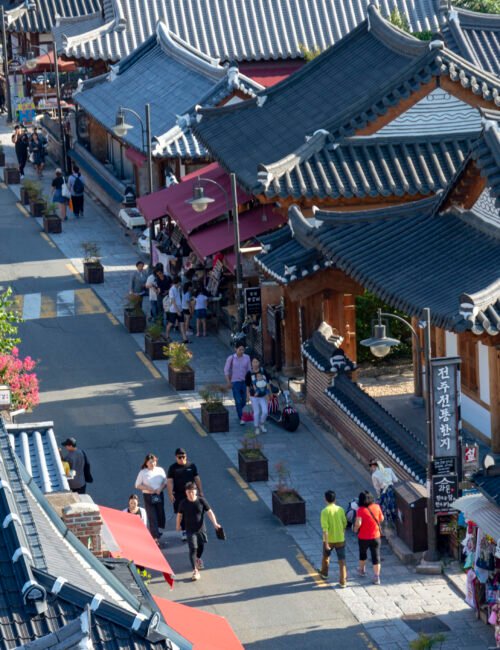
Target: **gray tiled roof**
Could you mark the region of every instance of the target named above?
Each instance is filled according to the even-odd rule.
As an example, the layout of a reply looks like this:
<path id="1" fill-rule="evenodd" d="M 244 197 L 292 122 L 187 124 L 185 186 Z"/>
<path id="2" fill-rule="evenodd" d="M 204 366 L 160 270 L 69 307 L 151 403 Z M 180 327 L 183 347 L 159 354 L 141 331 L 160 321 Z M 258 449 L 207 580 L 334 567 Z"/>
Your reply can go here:
<path id="1" fill-rule="evenodd" d="M 151 35 L 157 20 L 162 20 L 172 32 L 206 54 L 227 61 L 275 60 L 302 57 L 301 45 L 311 50 L 317 46 L 323 50 L 337 42 L 354 28 L 365 18 L 369 0 L 295 0 L 291 3 L 280 0 L 205 0 L 201 2 L 194 0 L 146 0 L 140 3 L 123 0 L 105 0 L 102 27 L 63 39 L 64 29 L 59 30 L 59 38 L 63 43 L 64 51 L 69 57 L 94 59 L 117 60 L 129 54 Z M 375 0 L 384 16 L 388 16 L 395 7 L 406 16 L 413 32 L 438 28 L 438 0 Z"/>
<path id="2" fill-rule="evenodd" d="M 196 140 L 190 131 L 188 118 L 177 120 L 178 116 L 196 104 L 214 106 L 237 90 L 252 96 L 263 87 L 239 73 L 236 67 L 228 68 L 220 66 L 218 62 L 196 51 L 169 32 L 163 24 L 158 23 L 156 35 L 151 37 L 139 48 L 115 66 L 110 73 L 82 83 L 78 92 L 74 96 L 77 103 L 109 131 L 114 125 L 117 111 L 122 104 L 144 117 L 144 103 L 151 103 L 151 132 L 157 143 L 153 153 L 159 155 L 181 155 L 193 158 L 206 156 L 206 151 Z M 125 112 L 126 121 L 134 126 L 122 139 L 137 149 L 142 150 L 141 128 L 136 118 Z"/>
<path id="3" fill-rule="evenodd" d="M 99 0 L 37 0 L 35 11 L 28 11 L 22 8 L 24 3 L 18 2 L 14 8 L 5 11 L 9 21 L 9 28 L 12 31 L 29 32 L 50 32 L 60 18 L 83 19 L 87 16 L 94 15 L 94 17 L 99 17 L 99 23 L 101 23 L 101 4 Z"/>
<path id="4" fill-rule="evenodd" d="M 481 71 L 443 46 L 442 41 L 422 42 L 392 26 L 370 7 L 368 11 L 369 18 L 340 42 L 277 85 L 260 93 L 258 97 L 236 106 L 199 110 L 201 119 L 193 128 L 195 133 L 220 163 L 237 174 L 240 182 L 246 189 L 252 187 L 258 164 L 269 164 L 290 154 L 303 144 L 305 135 L 311 135 L 321 128 L 331 133 L 333 139 L 354 135 L 435 77 L 449 77 L 459 88 L 468 87 L 491 103 L 492 108 L 500 104 L 500 80 L 495 76 Z M 253 146 L 248 149 L 247 142 L 252 142 Z M 262 136 L 273 133 L 271 138 Z"/>
<path id="5" fill-rule="evenodd" d="M 500 209 L 500 111 L 488 111 L 482 110 L 484 126 L 483 137 L 476 142 L 472 150 L 472 155 L 477 165 L 481 171 L 481 175 L 486 177 L 490 195 L 495 201 L 496 207 Z"/>
<path id="6" fill-rule="evenodd" d="M 258 176 L 260 180 L 253 189 L 255 194 L 264 193 L 268 198 L 275 197 L 360 198 L 381 196 L 426 195 L 445 188 L 461 166 L 469 153 L 473 140 L 477 139 L 478 133 L 433 136 L 379 137 L 361 137 L 345 138 L 335 142 L 327 131 L 318 131 L 301 147 L 283 159 L 270 165 L 260 165 Z"/>
<path id="7" fill-rule="evenodd" d="M 442 30 L 447 46 L 452 50 L 468 60 L 476 66 L 500 77 L 500 14 L 485 14 L 454 7 L 447 13 L 447 21 Z"/>
<path id="8" fill-rule="evenodd" d="M 10 442 L 17 456 L 43 493 L 69 491 L 69 486 L 62 465 L 52 422 L 44 422 L 42 423 L 35 423 L 12 425 L 7 425 Z"/>

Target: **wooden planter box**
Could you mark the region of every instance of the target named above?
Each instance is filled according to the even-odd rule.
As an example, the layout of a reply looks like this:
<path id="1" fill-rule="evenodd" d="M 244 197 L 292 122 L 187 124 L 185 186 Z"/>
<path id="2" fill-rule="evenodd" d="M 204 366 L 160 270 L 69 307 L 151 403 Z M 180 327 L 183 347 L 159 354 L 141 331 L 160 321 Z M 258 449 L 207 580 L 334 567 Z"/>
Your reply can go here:
<path id="1" fill-rule="evenodd" d="M 18 167 L 4 167 L 4 182 L 7 184 L 20 184 L 20 173 Z"/>
<path id="2" fill-rule="evenodd" d="M 125 326 L 130 333 L 141 333 L 145 331 L 146 327 L 146 316 L 142 310 L 138 312 L 131 309 L 124 309 L 124 322 Z"/>
<path id="3" fill-rule="evenodd" d="M 104 269 L 102 264 L 93 262 L 84 262 L 84 277 L 85 281 L 89 284 L 98 284 L 104 282 Z"/>
<path id="4" fill-rule="evenodd" d="M 193 369 L 189 367 L 183 370 L 178 370 L 174 368 L 169 364 L 168 367 L 168 380 L 171 386 L 177 391 L 190 390 L 194 390 L 195 384 L 195 374 Z"/>
<path id="5" fill-rule="evenodd" d="M 29 205 L 30 201 L 29 193 L 28 192 L 24 186 L 21 186 L 20 191 L 20 201 L 22 205 Z"/>
<path id="6" fill-rule="evenodd" d="M 29 200 L 30 210 L 31 216 L 37 218 L 43 217 L 44 210 L 46 209 L 46 205 L 45 201 L 37 199 L 36 201 Z"/>
<path id="7" fill-rule="evenodd" d="M 248 482 L 264 481 L 268 481 L 268 459 L 261 453 L 259 458 L 250 459 L 245 456 L 243 450 L 238 450 L 238 466 L 240 475 Z"/>
<path id="8" fill-rule="evenodd" d="M 5 165 L 5 154 L 4 152 L 0 152 L 0 167 L 4 167 Z"/>
<path id="9" fill-rule="evenodd" d="M 62 223 L 59 217 L 55 215 L 48 216 L 43 216 L 43 228 L 46 233 L 62 233 Z"/>
<path id="10" fill-rule="evenodd" d="M 277 516 L 283 524 L 287 525 L 294 524 L 304 524 L 306 521 L 306 511 L 305 502 L 296 491 L 290 491 L 296 499 L 294 500 L 286 501 L 281 498 L 277 491 L 272 491 L 272 506 L 273 514 Z"/>
<path id="11" fill-rule="evenodd" d="M 167 341 L 163 336 L 157 339 L 152 339 L 150 335 L 146 333 L 145 336 L 145 352 L 149 359 L 154 360 L 160 360 L 168 358 L 163 351 L 163 347 L 167 345 Z"/>
<path id="12" fill-rule="evenodd" d="M 208 433 L 225 432 L 229 432 L 229 411 L 222 405 L 218 411 L 211 411 L 207 409 L 206 405 L 202 403 L 201 406 L 201 421 L 203 426 Z"/>

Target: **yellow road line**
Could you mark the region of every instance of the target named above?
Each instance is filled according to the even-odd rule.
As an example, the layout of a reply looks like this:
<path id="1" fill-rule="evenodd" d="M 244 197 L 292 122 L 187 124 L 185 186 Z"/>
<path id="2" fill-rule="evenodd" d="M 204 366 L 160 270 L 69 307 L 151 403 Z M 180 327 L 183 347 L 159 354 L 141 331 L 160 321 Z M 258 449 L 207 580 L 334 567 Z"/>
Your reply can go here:
<path id="1" fill-rule="evenodd" d="M 314 581 L 318 587 L 324 588 L 329 586 L 327 582 L 321 578 L 319 574 L 316 570 L 300 551 L 298 552 L 296 557 L 298 561 L 303 567 L 309 575 Z"/>
<path id="2" fill-rule="evenodd" d="M 163 376 L 161 374 L 152 363 L 145 355 L 142 351 L 137 351 L 136 353 L 138 357 L 150 372 L 155 379 L 159 379 Z"/>
<path id="3" fill-rule="evenodd" d="M 110 312 L 106 312 L 106 314 L 111 323 L 116 326 L 121 324 L 119 322 L 114 315 Z"/>
<path id="4" fill-rule="evenodd" d="M 106 313 L 106 307 L 92 289 L 88 288 L 83 289 L 79 289 L 75 291 L 75 313 L 79 315 L 88 314 Z"/>
<path id="5" fill-rule="evenodd" d="M 57 316 L 57 311 L 56 302 L 53 296 L 42 294 L 41 299 L 40 318 L 53 318 Z"/>
<path id="6" fill-rule="evenodd" d="M 197 433 L 202 437 L 206 437 L 207 435 L 206 431 L 202 427 L 198 421 L 193 415 L 187 407 L 180 406 L 180 409 L 184 416 L 190 423 Z"/>
<path id="7" fill-rule="evenodd" d="M 74 266 L 74 265 L 70 263 L 65 265 L 68 270 L 80 283 L 84 283 L 84 281 L 81 275 Z"/>
<path id="8" fill-rule="evenodd" d="M 361 630 L 358 634 L 363 640 L 366 644 L 366 647 L 370 650 L 377 650 L 377 646 L 371 641 L 367 633 Z"/>
<path id="9" fill-rule="evenodd" d="M 19 202 L 17 202 L 16 205 L 17 207 L 23 215 L 24 216 L 28 218 L 30 217 L 30 215 L 28 211 L 25 207 L 24 205 L 23 205 Z"/>
<path id="10" fill-rule="evenodd" d="M 254 502 L 258 501 L 258 497 L 256 494 L 241 477 L 235 468 L 227 468 L 227 470 L 235 480 L 237 484 L 241 487 L 249 499 Z"/>
<path id="11" fill-rule="evenodd" d="M 51 240 L 45 232 L 40 232 L 40 235 L 52 248 L 56 248 L 56 246 Z"/>

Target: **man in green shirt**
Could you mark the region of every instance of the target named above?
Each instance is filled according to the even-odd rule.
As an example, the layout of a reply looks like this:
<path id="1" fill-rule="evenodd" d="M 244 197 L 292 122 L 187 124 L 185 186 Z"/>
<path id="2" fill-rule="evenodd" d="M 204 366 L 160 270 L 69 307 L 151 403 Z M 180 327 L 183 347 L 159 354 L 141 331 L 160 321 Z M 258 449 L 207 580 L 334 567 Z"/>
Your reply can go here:
<path id="1" fill-rule="evenodd" d="M 324 495 L 327 506 L 321 511 L 321 524 L 323 539 L 322 564 L 321 568 L 318 572 L 323 579 L 327 579 L 332 548 L 336 550 L 337 556 L 339 563 L 339 583 L 341 588 L 345 588 L 347 583 L 347 575 L 345 545 L 345 531 L 347 524 L 347 520 L 343 508 L 335 504 L 336 498 L 335 491 L 327 490 Z"/>

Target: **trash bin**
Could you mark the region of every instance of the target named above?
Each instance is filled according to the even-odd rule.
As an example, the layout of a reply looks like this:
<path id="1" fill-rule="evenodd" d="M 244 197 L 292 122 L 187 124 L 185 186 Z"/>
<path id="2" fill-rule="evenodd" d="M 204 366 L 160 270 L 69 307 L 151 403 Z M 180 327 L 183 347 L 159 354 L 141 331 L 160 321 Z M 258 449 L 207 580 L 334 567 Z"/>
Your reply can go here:
<path id="1" fill-rule="evenodd" d="M 394 485 L 396 501 L 397 516 L 396 521 L 396 529 L 398 536 L 402 539 L 412 552 L 419 552 L 427 550 L 427 530 L 426 517 L 427 495 L 426 487 L 418 483 L 411 481 L 403 481 Z"/>

